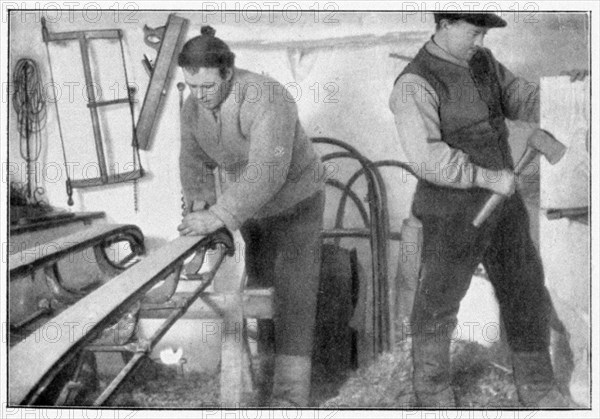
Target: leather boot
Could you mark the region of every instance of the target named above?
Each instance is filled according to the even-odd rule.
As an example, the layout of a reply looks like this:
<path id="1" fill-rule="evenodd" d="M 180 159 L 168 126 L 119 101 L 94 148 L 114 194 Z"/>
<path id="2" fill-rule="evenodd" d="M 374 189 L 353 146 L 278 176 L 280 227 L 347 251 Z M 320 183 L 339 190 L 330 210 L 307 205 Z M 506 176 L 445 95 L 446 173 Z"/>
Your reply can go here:
<path id="1" fill-rule="evenodd" d="M 270 407 L 307 407 L 309 403 L 311 371 L 311 356 L 276 355 L 275 360 L 275 368 L 273 382 L 273 390 L 270 404 Z"/>
<path id="2" fill-rule="evenodd" d="M 271 396 L 273 384 L 273 379 L 275 359 L 274 336 L 274 328 L 272 320 L 268 319 L 259 319 L 257 322 L 257 329 L 258 333 L 257 338 L 257 354 L 254 382 L 256 386 L 256 402 L 257 406 L 265 406 L 269 403 Z"/>
<path id="3" fill-rule="evenodd" d="M 549 352 L 547 351 L 523 352 L 516 352 L 512 354 L 513 369 L 513 373 L 519 401 L 525 407 L 540 408 L 563 407 L 570 407 L 574 406 L 573 402 L 566 396 L 561 393 L 555 380 Z"/>
<path id="4" fill-rule="evenodd" d="M 414 336 L 412 346 L 413 370 L 413 384 L 418 407 L 447 408 L 451 408 L 456 407 L 456 403 L 454 393 L 450 383 L 450 340 L 445 336 L 433 335 L 435 336 Z"/>
<path id="5" fill-rule="evenodd" d="M 271 396 L 273 384 L 274 364 L 274 355 L 270 354 L 262 354 L 258 356 L 257 363 L 257 367 L 255 371 L 254 383 L 256 387 L 255 404 L 258 406 L 266 406 L 269 402 Z"/>

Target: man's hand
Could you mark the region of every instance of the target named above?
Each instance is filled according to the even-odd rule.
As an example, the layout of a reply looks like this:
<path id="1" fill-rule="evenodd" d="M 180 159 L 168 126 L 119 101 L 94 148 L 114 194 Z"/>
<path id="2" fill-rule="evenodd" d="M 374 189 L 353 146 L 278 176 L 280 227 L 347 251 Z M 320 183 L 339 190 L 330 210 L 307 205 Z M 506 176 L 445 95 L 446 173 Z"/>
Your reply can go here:
<path id="1" fill-rule="evenodd" d="M 204 210 L 187 214 L 183 219 L 182 223 L 178 227 L 181 236 L 207 235 L 225 226 L 222 220 L 221 220 L 209 211 Z"/>
<path id="2" fill-rule="evenodd" d="M 499 176 L 496 182 L 491 181 L 492 189 L 494 192 L 508 197 L 514 194 L 516 190 L 517 179 L 515 175 L 512 170 L 505 169 L 500 171 L 499 172 Z"/>
<path id="3" fill-rule="evenodd" d="M 574 70 L 563 71 L 559 74 L 562 75 L 566 75 L 570 77 L 570 82 L 580 81 L 584 80 L 589 74 L 589 71 L 586 69 L 572 69 Z"/>
<path id="4" fill-rule="evenodd" d="M 511 170 L 505 169 L 501 170 L 497 170 L 478 168 L 476 172 L 475 183 L 478 186 L 489 190 L 495 193 L 508 197 L 514 194 L 516 190 L 516 184 L 517 182 L 515 174 Z"/>

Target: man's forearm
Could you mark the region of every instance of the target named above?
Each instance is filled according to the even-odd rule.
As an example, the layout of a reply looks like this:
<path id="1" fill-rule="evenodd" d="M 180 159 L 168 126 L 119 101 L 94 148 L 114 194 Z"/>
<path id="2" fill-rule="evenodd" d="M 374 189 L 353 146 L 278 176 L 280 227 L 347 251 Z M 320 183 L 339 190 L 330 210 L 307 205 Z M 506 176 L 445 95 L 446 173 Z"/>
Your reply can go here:
<path id="1" fill-rule="evenodd" d="M 215 181 L 213 173 L 213 164 L 209 162 L 208 158 L 205 154 L 195 142 L 194 138 L 183 137 L 182 140 L 179 159 L 180 179 L 187 208 L 191 210 L 193 201 L 203 201 L 209 204 L 213 204 L 216 202 Z"/>

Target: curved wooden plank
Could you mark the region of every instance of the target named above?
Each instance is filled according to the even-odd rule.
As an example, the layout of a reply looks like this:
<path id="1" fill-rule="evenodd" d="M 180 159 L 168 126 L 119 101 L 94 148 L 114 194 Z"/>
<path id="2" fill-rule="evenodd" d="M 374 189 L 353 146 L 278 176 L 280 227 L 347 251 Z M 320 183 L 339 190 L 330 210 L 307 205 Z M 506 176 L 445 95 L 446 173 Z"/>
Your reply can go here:
<path id="1" fill-rule="evenodd" d="M 108 239 L 117 239 L 121 236 L 124 240 L 130 237 L 139 247 L 141 254 L 144 250 L 144 237 L 138 226 L 125 224 L 123 225 L 115 224 L 98 224 L 69 235 L 47 242 L 11 255 L 9 259 L 9 265 L 10 275 L 19 275 L 54 264 L 57 261 L 67 256 L 71 253 L 78 252 L 102 243 Z"/>
<path id="2" fill-rule="evenodd" d="M 142 297 L 145 292 L 171 272 L 177 265 L 182 263 L 193 252 L 202 246 L 206 246 L 213 242 L 213 237 L 194 236 L 196 237 L 179 237 L 146 257 L 140 262 L 116 277 L 53 318 L 52 325 L 56 329 L 56 338 L 51 340 L 27 338 L 12 348 L 9 353 L 9 400 L 11 404 L 28 404 L 40 383 L 49 377 L 61 363 L 68 361 L 77 350 L 94 338 L 95 332 L 108 325 L 113 315 Z M 32 336 L 45 336 L 42 325 Z M 80 328 L 74 327 L 76 323 Z"/>

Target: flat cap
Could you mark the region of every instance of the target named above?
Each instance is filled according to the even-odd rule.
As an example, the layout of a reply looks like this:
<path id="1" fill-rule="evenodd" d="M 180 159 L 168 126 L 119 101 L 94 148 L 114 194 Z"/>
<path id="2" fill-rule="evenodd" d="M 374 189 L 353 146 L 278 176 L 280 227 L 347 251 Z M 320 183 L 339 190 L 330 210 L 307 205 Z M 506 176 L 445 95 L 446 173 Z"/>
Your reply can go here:
<path id="1" fill-rule="evenodd" d="M 434 13 L 435 22 L 438 23 L 443 19 L 454 20 L 463 20 L 476 26 L 488 28 L 499 28 L 507 26 L 507 22 L 499 16 L 493 13 L 473 12 L 468 13 L 448 12 L 443 13 Z"/>

